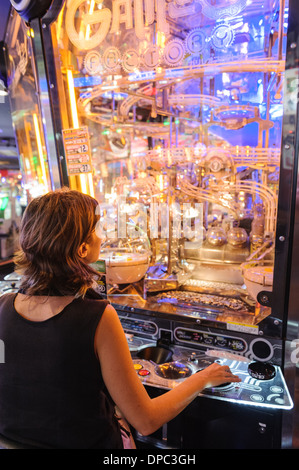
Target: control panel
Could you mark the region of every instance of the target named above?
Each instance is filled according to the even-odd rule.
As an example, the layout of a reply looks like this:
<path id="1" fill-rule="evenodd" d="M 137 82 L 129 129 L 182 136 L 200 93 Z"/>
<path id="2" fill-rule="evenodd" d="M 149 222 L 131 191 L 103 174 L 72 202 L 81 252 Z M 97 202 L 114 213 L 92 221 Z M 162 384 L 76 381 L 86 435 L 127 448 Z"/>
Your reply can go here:
<path id="1" fill-rule="evenodd" d="M 141 359 L 137 357 L 133 358 L 134 366 L 137 374 L 144 385 L 160 388 L 167 390 L 171 389 L 175 387 L 189 376 L 198 372 L 216 361 L 223 365 L 229 366 L 233 374 L 240 377 L 242 381 L 234 383 L 226 383 L 219 386 L 205 389 L 200 392 L 198 396 L 203 396 L 218 400 L 250 406 L 257 406 L 265 408 L 289 410 L 293 408 L 293 403 L 287 388 L 283 375 L 279 366 L 272 366 L 274 371 L 271 378 L 267 379 L 252 376 L 249 370 L 250 362 L 238 356 L 234 359 L 233 355 L 226 356 L 226 353 L 218 354 L 210 351 L 209 355 L 203 354 L 195 356 L 190 355 L 188 360 L 183 361 L 177 360 L 161 364 L 157 364 L 152 361 Z"/>

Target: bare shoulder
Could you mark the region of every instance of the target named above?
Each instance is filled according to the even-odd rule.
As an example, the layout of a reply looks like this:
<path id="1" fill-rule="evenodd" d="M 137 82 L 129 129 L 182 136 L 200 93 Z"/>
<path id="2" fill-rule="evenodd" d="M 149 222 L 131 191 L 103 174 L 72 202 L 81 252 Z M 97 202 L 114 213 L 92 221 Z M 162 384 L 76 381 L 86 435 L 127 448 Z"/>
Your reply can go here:
<path id="1" fill-rule="evenodd" d="M 117 315 L 117 313 L 114 307 L 109 303 L 109 305 L 108 303 L 106 307 L 105 306 L 104 314 L 109 315 Z"/>
<path id="2" fill-rule="evenodd" d="M 110 345 L 117 342 L 118 343 L 127 342 L 124 331 L 121 324 L 119 317 L 114 307 L 110 304 L 108 304 L 105 309 L 103 313 L 102 317 L 97 329 L 95 338 L 97 349 L 103 349 L 104 345 Z"/>
<path id="3" fill-rule="evenodd" d="M 104 325 L 109 324 L 113 322 L 120 323 L 119 317 L 117 312 L 114 307 L 110 304 L 108 304 L 105 308 L 104 312 L 103 313 L 102 319 L 100 323 L 100 325 Z"/>

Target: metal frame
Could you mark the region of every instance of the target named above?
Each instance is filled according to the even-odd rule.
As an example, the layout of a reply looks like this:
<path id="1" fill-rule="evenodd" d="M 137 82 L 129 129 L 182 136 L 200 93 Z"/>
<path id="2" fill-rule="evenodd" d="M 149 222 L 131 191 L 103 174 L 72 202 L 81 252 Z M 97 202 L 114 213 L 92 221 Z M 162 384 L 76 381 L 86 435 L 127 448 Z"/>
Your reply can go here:
<path id="1" fill-rule="evenodd" d="M 299 303 L 299 188 L 297 188 L 297 175 L 299 138 L 298 101 L 293 114 L 287 113 L 288 101 L 292 95 L 287 85 L 287 81 L 298 67 L 299 59 L 299 12 L 296 0 L 289 0 L 289 21 L 286 56 L 286 66 L 284 86 L 283 117 L 280 176 L 278 206 L 273 291 L 270 296 L 267 292 L 264 305 L 271 306 L 272 311 L 271 316 L 262 321 L 260 325 L 260 333 L 268 337 L 279 338 L 285 342 L 283 362 L 287 383 L 295 404 L 294 411 L 284 413 L 282 436 L 282 447 L 294 447 L 294 443 L 299 435 L 299 426 L 295 424 L 295 417 L 299 409 L 299 397 L 296 401 L 295 391 L 299 380 L 299 370 L 290 359 L 292 354 L 292 339 L 299 338 L 298 325 L 299 317 L 297 307 Z M 56 18 L 65 0 L 54 0 L 50 9 L 42 19 L 33 21 L 34 29 L 38 33 L 33 39 L 39 53 L 42 43 L 47 46 L 43 48 L 44 58 L 44 73 L 40 64 L 40 55 L 38 62 L 40 69 L 39 79 L 41 83 L 45 77 L 49 87 L 47 91 L 50 98 L 52 115 L 56 118 L 51 120 L 50 136 L 55 136 L 57 158 L 54 152 L 50 159 L 54 168 L 54 160 L 59 161 L 60 168 L 63 184 L 67 184 L 67 175 L 61 133 L 62 126 L 60 120 L 59 103 L 52 40 L 49 26 Z M 42 107 L 49 117 L 50 108 L 49 101 L 42 99 Z M 299 97 L 299 80 L 297 80 L 298 99 Z M 293 128 L 293 133 L 289 133 L 290 123 Z"/>
<path id="2" fill-rule="evenodd" d="M 299 448 L 299 397 L 298 393 L 299 381 L 299 354 L 296 355 L 296 341 L 299 337 L 299 315 L 298 311 L 299 299 L 299 193 L 298 170 L 299 128 L 299 111 L 298 107 L 299 93 L 299 14 L 297 0 L 290 0 L 289 20 L 285 80 L 284 100 L 285 106 L 290 98 L 287 88 L 287 81 L 295 76 L 297 88 L 297 99 L 295 111 L 291 121 L 295 124 L 293 134 L 288 133 L 286 128 L 284 128 L 282 144 L 283 148 L 281 180 L 282 187 L 286 192 L 289 183 L 292 188 L 289 201 L 286 197 L 280 200 L 281 210 L 288 225 L 288 258 L 286 262 L 287 269 L 281 274 L 285 276 L 285 289 L 284 293 L 286 313 L 283 334 L 285 342 L 284 363 L 284 374 L 294 402 L 293 412 L 283 414 L 282 447 Z M 283 257 L 283 249 L 275 266 L 278 270 Z M 288 159 L 289 159 L 293 170 L 288 172 Z M 278 240 L 280 235 L 278 231 Z"/>
<path id="3" fill-rule="evenodd" d="M 296 276 L 296 260 L 293 256 L 293 249 L 298 238 L 294 225 L 298 203 L 296 201 L 297 183 L 298 147 L 298 101 L 292 114 L 287 104 L 293 97 L 294 92 L 288 86 L 288 80 L 294 80 L 294 71 L 298 69 L 299 53 L 299 14 L 296 0 L 289 0 L 289 23 L 287 36 L 286 61 L 283 95 L 283 113 L 279 191 L 277 213 L 273 288 L 273 292 L 259 292 L 258 299 L 262 305 L 271 307 L 271 315 L 263 320 L 259 325 L 260 334 L 271 337 L 280 338 L 284 340 L 290 337 L 291 330 L 298 330 L 299 314 L 295 311 L 289 310 L 289 299 L 299 291 L 295 286 L 293 277 Z M 299 79 L 296 83 L 298 98 L 299 96 Z M 298 337 L 298 332 L 291 335 Z M 294 305 L 298 304 L 299 299 Z"/>
<path id="4" fill-rule="evenodd" d="M 54 58 L 51 35 L 49 26 L 51 22 L 55 20 L 63 3 L 63 0 L 54 1 L 43 19 L 36 18 L 29 23 L 34 32 L 34 38 L 32 39 L 34 51 L 34 57 L 38 80 L 38 86 L 40 97 L 40 103 L 45 131 L 45 137 L 48 155 L 52 186 L 52 189 L 56 189 L 62 186 L 68 186 L 68 182 L 61 131 L 62 128 L 60 120 L 59 102 L 56 82 L 56 78 Z"/>
<path id="5" fill-rule="evenodd" d="M 49 167 L 52 190 L 61 187 L 61 177 L 59 165 L 57 157 L 57 151 L 55 143 L 55 134 L 50 104 L 49 101 L 49 85 L 46 74 L 39 24 L 39 20 L 33 20 L 30 26 L 34 32 L 33 48 L 34 52 L 34 58 L 38 83 L 37 84 L 40 101 L 40 107 L 44 129 L 45 141 L 47 149 Z"/>
<path id="6" fill-rule="evenodd" d="M 296 169 L 297 165 L 298 153 L 296 147 L 298 120 L 298 101 L 293 115 L 291 115 L 288 108 L 288 101 L 293 99 L 287 83 L 292 76 L 293 72 L 297 67 L 298 61 L 298 48 L 299 22 L 298 7 L 295 0 L 290 0 L 289 5 L 289 23 L 287 40 L 285 76 L 284 82 L 283 117 L 280 176 L 278 204 L 275 257 L 273 291 L 271 300 L 273 315 L 281 321 L 279 331 L 280 337 L 285 337 L 287 328 L 286 313 L 288 310 L 288 295 L 291 277 L 290 272 L 292 248 L 294 237 L 293 229 L 294 221 L 294 202 L 296 195 L 297 174 Z M 293 128 L 293 132 L 290 135 L 290 124 Z M 297 81 L 297 90 L 299 90 Z"/>

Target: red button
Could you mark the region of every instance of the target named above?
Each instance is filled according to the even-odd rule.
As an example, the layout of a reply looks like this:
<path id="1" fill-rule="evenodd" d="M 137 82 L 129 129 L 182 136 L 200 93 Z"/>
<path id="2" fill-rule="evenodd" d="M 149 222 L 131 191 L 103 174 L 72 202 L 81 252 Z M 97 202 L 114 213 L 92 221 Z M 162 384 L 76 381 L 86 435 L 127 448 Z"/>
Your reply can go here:
<path id="1" fill-rule="evenodd" d="M 141 369 L 143 370 L 138 371 L 138 374 L 141 376 L 146 376 L 150 374 L 151 373 L 147 370 L 145 369 Z"/>

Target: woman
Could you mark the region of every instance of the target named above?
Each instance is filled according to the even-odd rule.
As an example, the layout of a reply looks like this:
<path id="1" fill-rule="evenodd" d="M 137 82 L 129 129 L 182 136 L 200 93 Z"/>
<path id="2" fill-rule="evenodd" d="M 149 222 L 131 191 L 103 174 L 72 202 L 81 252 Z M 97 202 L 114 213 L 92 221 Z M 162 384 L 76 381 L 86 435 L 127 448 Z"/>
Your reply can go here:
<path id="1" fill-rule="evenodd" d="M 198 373 L 193 375 L 172 390 L 154 399 L 150 398 L 135 372 L 126 338 L 117 314 L 109 302 L 99 299 L 92 289 L 96 273 L 89 265 L 99 259 L 100 241 L 96 233 L 97 218 L 96 213 L 97 201 L 89 196 L 76 191 L 64 189 L 51 192 L 34 200 L 28 205 L 22 220 L 20 243 L 21 250 L 16 259 L 17 268 L 22 274 L 22 284 L 18 294 L 6 294 L 0 298 L 0 337 L 5 343 L 5 363 L 0 365 L 0 433 L 9 438 L 22 442 L 34 442 L 43 447 L 64 448 L 123 448 L 119 424 L 114 415 L 115 405 L 130 424 L 143 435 L 148 435 L 178 415 L 198 394 L 203 388 L 241 380 L 230 372 L 229 368 L 215 363 Z"/>

